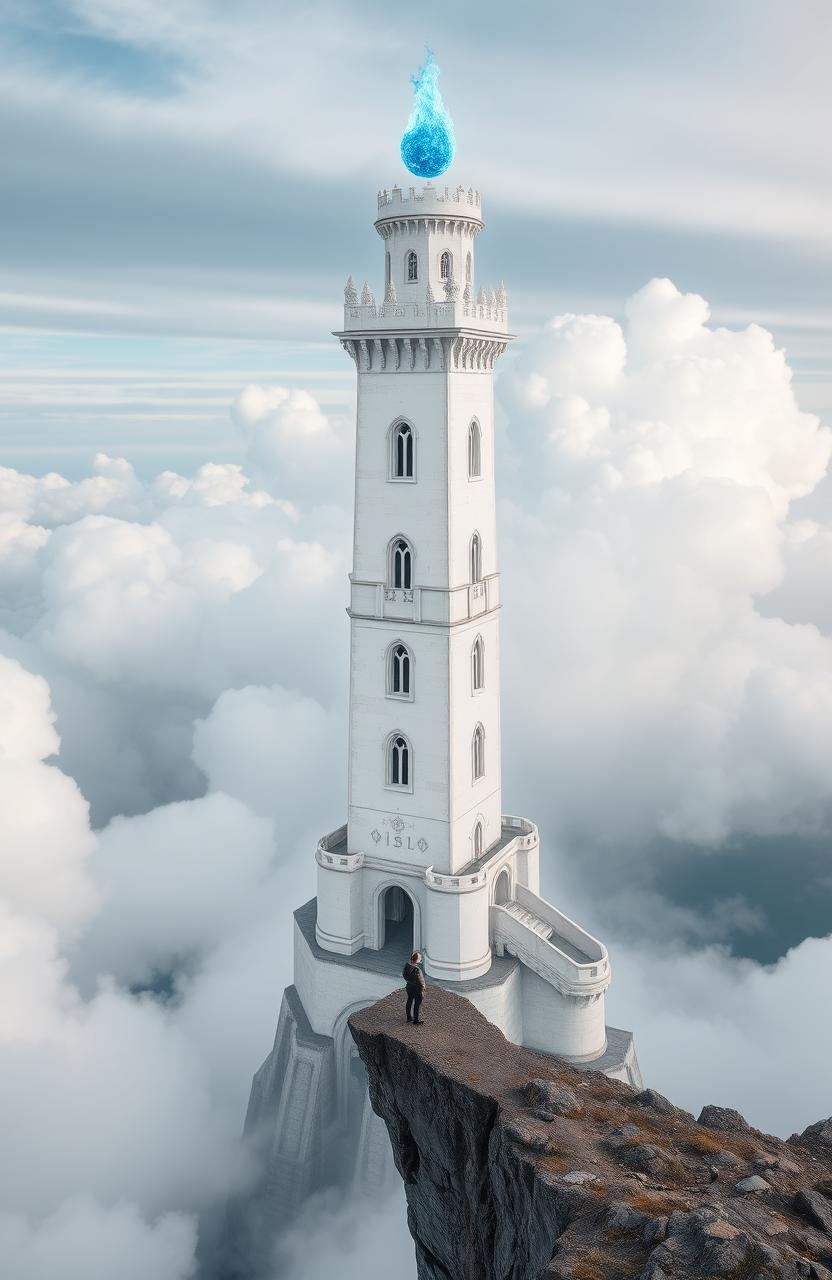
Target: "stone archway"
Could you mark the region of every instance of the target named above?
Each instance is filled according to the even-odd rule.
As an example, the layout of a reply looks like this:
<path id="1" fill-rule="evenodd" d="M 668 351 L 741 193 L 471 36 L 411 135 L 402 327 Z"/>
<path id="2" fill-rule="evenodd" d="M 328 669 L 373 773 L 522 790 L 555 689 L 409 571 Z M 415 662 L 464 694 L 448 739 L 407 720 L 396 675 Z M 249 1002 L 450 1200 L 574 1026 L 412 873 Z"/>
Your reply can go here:
<path id="1" fill-rule="evenodd" d="M 391 884 L 384 888 L 379 895 L 379 948 L 388 948 L 400 951 L 405 960 L 419 945 L 416 926 L 416 916 L 413 900 L 408 892 L 399 885 Z"/>
<path id="2" fill-rule="evenodd" d="M 497 905 L 503 905 L 511 899 L 511 883 L 510 872 L 506 866 L 500 872 L 496 881 L 494 895 L 494 903 Z"/>

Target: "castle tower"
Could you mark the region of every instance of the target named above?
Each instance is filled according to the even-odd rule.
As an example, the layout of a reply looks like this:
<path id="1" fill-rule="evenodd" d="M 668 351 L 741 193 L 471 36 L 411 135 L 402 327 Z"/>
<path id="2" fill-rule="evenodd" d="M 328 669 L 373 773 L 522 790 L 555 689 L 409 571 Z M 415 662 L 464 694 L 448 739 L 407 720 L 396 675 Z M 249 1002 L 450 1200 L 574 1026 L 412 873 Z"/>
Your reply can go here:
<path id="1" fill-rule="evenodd" d="M 329 1180 L 379 1181 L 389 1162 L 387 1139 L 368 1107 L 365 1077 L 346 1026 L 350 1014 L 402 985 L 401 969 L 412 949 L 423 951 L 427 978 L 467 995 L 511 1040 L 639 1084 L 640 1076 L 630 1033 L 605 1026 L 604 996 L 611 977 L 607 948 L 539 895 L 539 837 L 534 822 L 502 813 L 500 735 L 500 601 L 495 506 L 493 379 L 495 363 L 510 342 L 505 289 L 474 289 L 474 241 L 484 226 L 478 191 L 427 186 L 379 192 L 375 227 L 383 242 L 384 300 L 347 282 L 340 342 L 356 364 L 358 382 L 354 543 L 349 610 L 351 620 L 348 811 L 346 824 L 320 840 L 317 850 L 317 897 L 295 911 L 295 982 L 284 995 L 274 1048 L 254 1079 L 246 1126 L 252 1142 L 264 1144 L 266 1178 L 248 1213 L 275 1223 L 287 1217 L 305 1194 Z"/>
<path id="2" fill-rule="evenodd" d="M 499 609 L 494 478 L 493 367 L 509 341 L 504 294 L 491 292 L 476 303 L 473 289 L 475 238 L 483 226 L 478 192 L 438 190 L 429 184 L 419 195 L 396 188 L 380 193 L 375 227 L 384 242 L 385 300 L 381 305 L 347 285 L 342 344 L 356 363 L 358 380 L 354 556 L 350 600 L 351 636 L 349 796 L 346 848 L 351 873 L 319 856 L 317 940 L 324 949 L 348 954 L 384 943 L 385 921 L 404 907 L 400 892 L 378 902 L 390 878 L 412 898 L 416 944 L 424 951 L 427 975 L 459 980 L 481 976 L 491 967 L 487 893 L 472 891 L 472 868 L 501 841 Z M 464 892 L 456 879 L 465 867 L 469 872 Z"/>

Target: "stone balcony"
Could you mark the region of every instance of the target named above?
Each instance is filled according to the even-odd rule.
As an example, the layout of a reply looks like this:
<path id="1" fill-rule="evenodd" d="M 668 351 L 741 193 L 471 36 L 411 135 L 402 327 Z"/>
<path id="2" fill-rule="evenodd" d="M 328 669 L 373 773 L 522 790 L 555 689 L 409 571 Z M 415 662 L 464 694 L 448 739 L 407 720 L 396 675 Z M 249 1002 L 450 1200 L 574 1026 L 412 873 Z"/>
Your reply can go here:
<path id="1" fill-rule="evenodd" d="M 480 582 L 449 588 L 417 586 L 408 589 L 388 587 L 381 583 L 351 577 L 351 597 L 349 615 L 355 618 L 423 623 L 448 626 L 464 623 L 500 607 L 500 574 L 494 574 L 486 577 Z"/>
<path id="2" fill-rule="evenodd" d="M 415 302 L 348 303 L 344 307 L 344 336 L 388 331 L 469 329 L 483 334 L 508 335 L 508 309 L 494 302 L 481 302 L 458 299 L 453 301 Z"/>

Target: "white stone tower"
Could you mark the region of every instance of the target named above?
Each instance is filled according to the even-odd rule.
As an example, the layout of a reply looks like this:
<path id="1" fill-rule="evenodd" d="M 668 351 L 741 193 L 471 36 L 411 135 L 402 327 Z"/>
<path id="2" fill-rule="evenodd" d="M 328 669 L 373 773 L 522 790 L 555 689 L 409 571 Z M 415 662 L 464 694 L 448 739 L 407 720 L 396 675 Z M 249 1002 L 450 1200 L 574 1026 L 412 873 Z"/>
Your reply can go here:
<path id="1" fill-rule="evenodd" d="M 631 1035 L 605 1026 L 604 995 L 611 979 L 606 947 L 539 896 L 539 836 L 534 822 L 502 814 L 500 740 L 500 600 L 495 509 L 493 369 L 509 341 L 505 290 L 475 286 L 475 239 L 484 226 L 479 192 L 428 185 L 380 192 L 375 226 L 384 246 L 384 296 L 379 305 L 367 284 L 359 296 L 350 279 L 345 290 L 344 326 L 337 336 L 356 364 L 358 381 L 354 553 L 349 612 L 351 620 L 349 802 L 346 825 L 321 839 L 316 852 L 318 895 L 295 913 L 295 980 L 284 996 L 274 1049 L 254 1079 L 246 1130 L 266 1148 L 267 1178 L 257 1204 L 265 1218 L 277 1221 L 326 1179 L 379 1179 L 385 1170 L 386 1135 L 369 1110 L 363 1073 L 346 1026 L 349 1014 L 401 985 L 401 969 L 411 950 L 422 950 L 428 979 L 464 993 L 513 1040 L 640 1083 Z M 430 1018 L 429 990 L 423 1016 Z"/>
<path id="2" fill-rule="evenodd" d="M 351 578 L 351 666 L 349 800 L 346 849 L 350 873 L 319 856 L 317 940 L 327 950 L 348 954 L 384 943 L 385 917 L 403 906 L 401 894 L 394 894 L 384 911 L 386 886 L 397 885 L 411 898 L 417 947 L 424 950 L 427 976 L 460 980 L 484 975 L 492 963 L 485 887 L 462 890 L 457 877 L 501 841 L 499 649 L 499 580 L 496 551 L 492 370 L 508 341 L 503 289 L 474 301 L 474 240 L 483 226 L 478 192 L 440 191 L 429 185 L 422 192 L 381 192 L 375 226 L 384 243 L 386 285 L 381 307 L 365 292 L 360 303 L 348 285 L 342 344 L 357 363 L 358 380 L 354 562 Z"/>

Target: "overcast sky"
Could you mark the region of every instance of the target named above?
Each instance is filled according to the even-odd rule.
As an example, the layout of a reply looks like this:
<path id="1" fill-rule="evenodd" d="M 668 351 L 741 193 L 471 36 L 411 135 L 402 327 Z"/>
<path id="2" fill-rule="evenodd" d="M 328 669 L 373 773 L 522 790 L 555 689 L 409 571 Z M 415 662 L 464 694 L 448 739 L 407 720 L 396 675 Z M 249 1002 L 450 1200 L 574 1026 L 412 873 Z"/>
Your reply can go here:
<path id="1" fill-rule="evenodd" d="M 371 225 L 376 189 L 402 177 L 397 145 L 410 107 L 410 78 L 430 41 L 442 69 L 442 88 L 456 125 L 458 151 L 448 179 L 482 187 L 489 228 L 480 246 L 480 277 L 505 276 L 519 334 L 560 310 L 620 312 L 625 297 L 657 274 L 707 296 L 720 323 L 764 323 L 787 348 L 805 407 L 832 405 L 832 266 L 829 237 L 832 191 L 823 123 L 830 116 L 828 53 L 832 15 L 823 0 L 702 0 L 690 5 L 649 0 L 446 5 L 427 0 L 416 13 L 379 2 L 289 4 L 250 0 L 4 0 L 0 50 L 2 415 L 6 453 L 40 470 L 60 459 L 71 472 L 96 448 L 108 445 L 147 467 L 204 453 L 238 457 L 241 445 L 228 426 L 227 405 L 242 378 L 301 380 L 332 411 L 347 412 L 352 373 L 332 338 L 346 274 L 378 280 L 380 253 Z"/>
<path id="2" fill-rule="evenodd" d="M 291 909 L 314 893 L 314 842 L 344 817 L 355 370 L 335 342 L 346 275 L 379 287 L 383 250 L 372 229 L 377 188 L 403 179 L 397 148 L 411 105 L 410 77 L 431 43 L 458 141 L 448 181 L 481 187 L 487 227 L 478 244 L 478 279 L 506 281 L 515 346 L 497 375 L 505 809 L 541 824 L 543 892 L 610 944 L 610 1020 L 633 1029 L 648 1082 L 695 1111 L 708 1101 L 740 1107 L 754 1124 L 786 1134 L 828 1113 L 832 1022 L 818 1015 L 832 981 L 832 431 L 832 189 L 827 140 L 832 9 L 820 1 L 718 0 L 393 6 L 204 0 L 0 0 L 0 974 L 0 1129 L 15 1159 L 0 1163 L 0 1272 L 28 1280 L 191 1280 L 197 1236 L 205 1257 L 228 1196 L 251 1175 L 238 1141 L 251 1074 L 271 1047 L 282 988 L 291 980 Z M 291 1277 L 408 1275 L 413 1256 L 398 1201 L 368 1241 L 360 1213 L 338 1204 L 301 1221 L 288 1245 Z"/>

